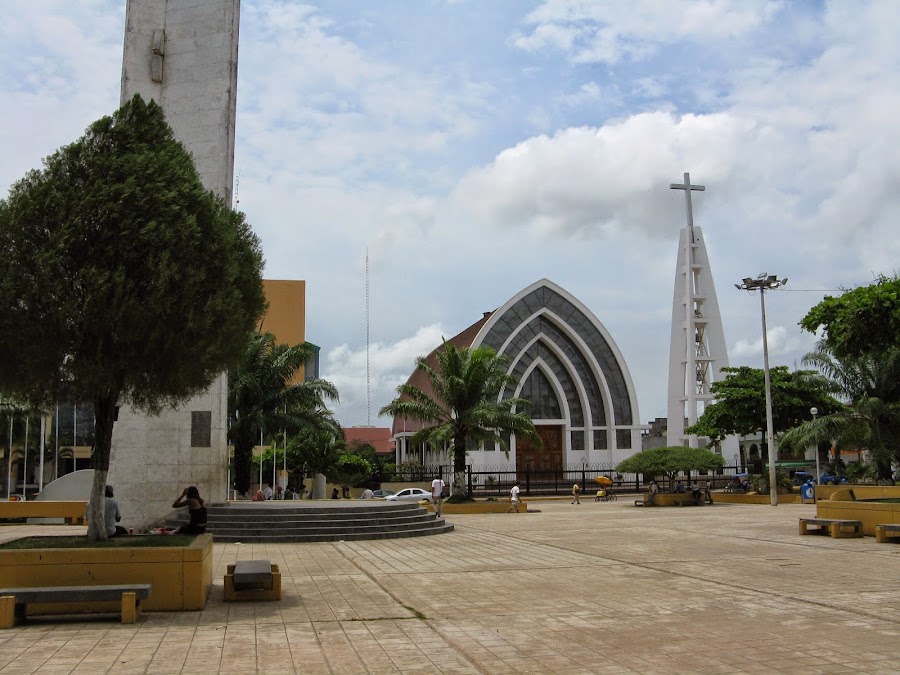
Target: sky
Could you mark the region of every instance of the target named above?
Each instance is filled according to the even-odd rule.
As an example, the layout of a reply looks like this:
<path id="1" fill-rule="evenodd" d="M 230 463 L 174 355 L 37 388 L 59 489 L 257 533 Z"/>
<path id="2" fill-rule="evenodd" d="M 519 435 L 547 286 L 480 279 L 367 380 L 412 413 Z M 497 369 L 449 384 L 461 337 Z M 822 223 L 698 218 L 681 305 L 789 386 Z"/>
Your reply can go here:
<path id="1" fill-rule="evenodd" d="M 641 421 L 665 416 L 672 298 L 679 231 L 686 223 L 683 191 L 668 188 L 686 173 L 706 191 L 693 193 L 694 223 L 704 231 L 732 366 L 763 367 L 759 297 L 733 288 L 743 278 L 765 272 L 789 280 L 784 289 L 766 294 L 770 363 L 795 368 L 816 343 L 797 323 L 823 296 L 868 283 L 900 268 L 900 40 L 900 2 L 877 2 L 590 0 L 335 0 L 305 3 L 288 0 L 243 0 L 241 8 L 235 167 L 238 204 L 264 245 L 265 278 L 307 280 L 306 338 L 321 347 L 321 375 L 338 386 L 342 400 L 333 407 L 342 425 L 390 425 L 378 412 L 410 374 L 416 359 L 543 277 L 575 295 L 605 326 L 623 354 L 637 393 Z M 0 194 L 60 146 L 77 139 L 92 121 L 115 110 L 119 100 L 125 0 L 32 0 L 0 3 Z M 367 266 L 368 270 L 368 380 L 367 388 Z"/>

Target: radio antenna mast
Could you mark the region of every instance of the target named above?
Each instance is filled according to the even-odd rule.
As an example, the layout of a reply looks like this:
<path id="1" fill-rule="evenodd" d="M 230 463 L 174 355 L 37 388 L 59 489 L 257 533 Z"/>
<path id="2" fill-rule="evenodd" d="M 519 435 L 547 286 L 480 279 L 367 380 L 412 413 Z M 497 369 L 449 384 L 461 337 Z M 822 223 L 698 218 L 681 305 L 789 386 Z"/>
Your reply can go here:
<path id="1" fill-rule="evenodd" d="M 366 323 L 366 383 L 367 405 L 367 426 L 371 426 L 371 405 L 370 382 L 370 315 L 369 310 L 370 306 L 369 293 L 369 262 L 368 249 L 366 249 L 365 303 Z"/>

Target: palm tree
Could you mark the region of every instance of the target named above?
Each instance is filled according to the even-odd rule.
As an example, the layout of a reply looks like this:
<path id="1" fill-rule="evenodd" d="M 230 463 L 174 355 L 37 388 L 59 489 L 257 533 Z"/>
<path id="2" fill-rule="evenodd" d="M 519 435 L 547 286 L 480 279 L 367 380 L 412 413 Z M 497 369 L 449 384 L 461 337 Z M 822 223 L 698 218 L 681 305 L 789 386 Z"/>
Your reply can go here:
<path id="1" fill-rule="evenodd" d="M 295 433 L 305 428 L 340 428 L 325 404 L 325 400 L 338 401 L 338 393 L 334 385 L 324 380 L 316 380 L 292 383 L 292 379 L 313 353 L 313 347 L 307 343 L 291 346 L 277 343 L 271 333 L 252 333 L 249 338 L 242 360 L 229 374 L 228 413 L 228 438 L 234 446 L 235 489 L 245 495 L 250 487 L 253 448 L 265 429 Z"/>
<path id="2" fill-rule="evenodd" d="M 804 356 L 803 363 L 817 367 L 828 380 L 834 393 L 849 404 L 835 413 L 815 419 L 787 432 L 782 440 L 798 447 L 826 441 L 834 441 L 836 449 L 863 448 L 868 450 L 875 464 L 879 480 L 891 479 L 891 460 L 900 460 L 900 348 L 896 347 L 858 357 L 837 358 L 825 341 L 819 341 L 816 350 Z"/>
<path id="3" fill-rule="evenodd" d="M 324 498 L 326 495 L 318 489 L 315 479 L 317 474 L 327 475 L 332 474 L 338 466 L 342 452 L 346 449 L 342 430 L 338 426 L 333 429 L 324 427 L 306 429 L 292 437 L 288 443 L 287 450 L 288 454 L 297 458 L 299 466 L 303 467 L 303 473 L 313 477 L 313 484 L 310 489 L 313 498 Z"/>
<path id="4" fill-rule="evenodd" d="M 418 357 L 417 369 L 424 371 L 428 378 L 431 391 L 427 392 L 414 385 L 407 383 L 397 387 L 398 397 L 380 410 L 380 415 L 398 416 L 424 423 L 425 427 L 412 437 L 412 443 L 426 442 L 435 448 L 450 447 L 453 460 L 453 491 L 456 496 L 465 494 L 465 474 L 467 443 L 484 444 L 498 443 L 508 452 L 508 438 L 510 434 L 520 434 L 535 442 L 541 443 L 532 421 L 525 412 L 515 412 L 531 404 L 523 398 L 501 398 L 507 387 L 515 388 L 517 380 L 507 373 L 508 360 L 487 347 L 459 348 L 445 340 L 442 346 L 433 352 L 435 368 L 429 362 L 430 358 Z"/>

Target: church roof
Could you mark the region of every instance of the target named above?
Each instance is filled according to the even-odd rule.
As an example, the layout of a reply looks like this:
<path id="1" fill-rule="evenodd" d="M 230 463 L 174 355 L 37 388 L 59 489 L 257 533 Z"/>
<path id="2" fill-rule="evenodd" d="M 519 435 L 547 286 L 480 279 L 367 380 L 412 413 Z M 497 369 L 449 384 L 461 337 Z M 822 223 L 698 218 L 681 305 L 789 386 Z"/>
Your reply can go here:
<path id="1" fill-rule="evenodd" d="M 470 347 L 481 329 L 494 312 L 485 312 L 483 317 L 456 335 L 445 341 L 459 348 L 465 348 Z M 433 392 L 430 380 L 424 371 L 416 368 L 406 382 L 418 388 L 430 396 Z M 392 433 L 395 437 L 398 433 L 409 432 L 416 432 L 422 429 L 423 425 L 421 422 L 395 417 L 392 426 Z M 432 367 L 436 367 L 437 358 L 436 353 L 444 345 L 439 345 L 427 355 L 426 362 Z"/>

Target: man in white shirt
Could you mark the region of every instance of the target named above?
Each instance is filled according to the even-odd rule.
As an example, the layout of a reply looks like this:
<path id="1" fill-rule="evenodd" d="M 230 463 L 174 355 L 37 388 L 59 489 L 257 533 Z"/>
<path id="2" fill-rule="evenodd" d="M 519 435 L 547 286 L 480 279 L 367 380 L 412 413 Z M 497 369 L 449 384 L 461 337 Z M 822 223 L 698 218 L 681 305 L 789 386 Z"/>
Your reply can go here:
<path id="1" fill-rule="evenodd" d="M 266 500 L 271 500 L 273 499 L 274 493 L 270 485 L 266 483 L 266 487 L 263 493 Z"/>
<path id="2" fill-rule="evenodd" d="M 432 499 L 434 506 L 436 516 L 441 517 L 443 494 L 445 487 L 445 482 L 439 477 L 432 480 Z"/>
<path id="3" fill-rule="evenodd" d="M 517 483 L 515 483 L 510 491 L 510 499 L 511 505 L 507 512 L 508 513 L 512 511 L 519 512 L 519 507 L 520 503 L 519 494 L 520 491 Z"/>

